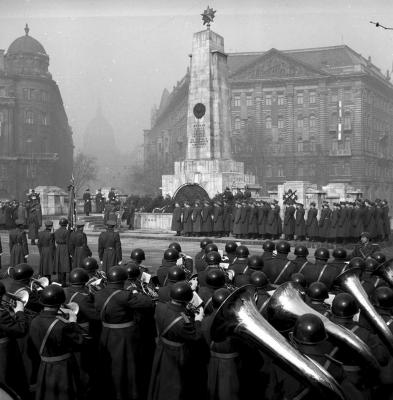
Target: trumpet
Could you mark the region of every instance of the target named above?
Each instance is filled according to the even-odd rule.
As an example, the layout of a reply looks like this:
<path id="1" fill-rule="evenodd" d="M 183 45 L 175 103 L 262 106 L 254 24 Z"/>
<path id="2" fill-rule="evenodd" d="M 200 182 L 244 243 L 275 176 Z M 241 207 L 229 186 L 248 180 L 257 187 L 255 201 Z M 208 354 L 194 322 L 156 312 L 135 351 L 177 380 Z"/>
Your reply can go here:
<path id="1" fill-rule="evenodd" d="M 71 316 L 75 316 L 76 317 L 79 312 L 79 306 L 78 304 L 74 302 L 69 302 L 71 303 L 64 304 L 60 306 L 59 310 L 57 315 L 67 322 L 68 322 Z"/>
<path id="2" fill-rule="evenodd" d="M 30 290 L 33 291 L 37 291 L 37 292 L 42 290 L 49 285 L 49 279 L 46 277 L 41 277 L 37 279 L 33 278 L 31 278 L 30 283 Z"/>
<path id="3" fill-rule="evenodd" d="M 153 285 L 149 282 L 150 283 L 145 282 L 141 282 L 141 286 L 142 292 L 146 295 L 150 297 L 154 300 L 158 300 L 158 292 L 154 285 Z"/>
<path id="4" fill-rule="evenodd" d="M 26 306 L 29 300 L 29 293 L 25 290 L 20 290 L 17 294 L 13 294 L 8 292 L 6 294 L 9 300 L 3 299 L 1 300 L 1 304 L 7 308 L 9 312 L 14 312 L 14 308 L 16 307 L 18 301 L 22 302 L 23 306 Z"/>

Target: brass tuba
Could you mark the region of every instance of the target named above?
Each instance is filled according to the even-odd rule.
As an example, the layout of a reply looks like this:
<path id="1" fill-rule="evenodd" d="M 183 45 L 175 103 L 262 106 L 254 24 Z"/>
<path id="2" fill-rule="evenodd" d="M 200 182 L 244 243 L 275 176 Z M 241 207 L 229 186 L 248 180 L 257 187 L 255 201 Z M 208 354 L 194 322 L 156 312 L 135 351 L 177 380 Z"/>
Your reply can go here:
<path id="1" fill-rule="evenodd" d="M 364 365 L 368 367 L 375 372 L 379 372 L 379 365 L 369 347 L 350 330 L 332 322 L 326 317 L 307 305 L 304 301 L 302 296 L 302 292 L 299 285 L 293 282 L 286 282 L 278 287 L 266 305 L 263 311 L 266 315 L 268 320 L 274 325 L 283 321 L 291 321 L 295 322 L 297 318 L 307 313 L 317 315 L 322 321 L 328 334 L 344 344 L 364 360 Z"/>
<path id="2" fill-rule="evenodd" d="M 376 275 L 384 279 L 389 285 L 389 286 L 393 288 L 393 259 L 388 259 L 390 260 L 387 260 L 379 266 L 376 269 L 373 273 L 373 275 Z"/>
<path id="3" fill-rule="evenodd" d="M 378 334 L 392 355 L 393 355 L 393 334 L 381 316 L 377 312 L 371 303 L 359 279 L 359 276 L 361 272 L 360 268 L 351 268 L 340 274 L 336 279 L 342 288 L 354 296 L 358 303 L 362 311 L 363 311 L 370 322 L 375 328 Z"/>
<path id="4" fill-rule="evenodd" d="M 211 327 L 211 335 L 213 340 L 218 341 L 222 340 L 229 334 L 234 334 L 248 342 L 252 342 L 256 347 L 273 355 L 285 368 L 289 368 L 297 375 L 299 379 L 310 385 L 321 394 L 322 398 L 332 400 L 345 399 L 340 387 L 331 375 L 325 370 L 309 358 L 304 356 L 297 350 L 275 329 L 264 319 L 257 309 L 252 294 L 249 289 L 251 285 L 246 285 L 231 293 L 217 311 Z"/>

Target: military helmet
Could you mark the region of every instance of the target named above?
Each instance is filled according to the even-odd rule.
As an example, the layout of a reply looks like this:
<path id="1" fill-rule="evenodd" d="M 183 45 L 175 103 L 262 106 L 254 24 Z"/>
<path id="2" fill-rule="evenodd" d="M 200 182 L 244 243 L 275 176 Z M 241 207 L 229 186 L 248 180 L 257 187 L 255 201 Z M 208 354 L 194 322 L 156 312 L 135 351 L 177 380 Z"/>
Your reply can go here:
<path id="1" fill-rule="evenodd" d="M 174 266 L 168 269 L 167 280 L 170 282 L 178 282 L 186 279 L 186 275 L 184 269 L 179 266 Z"/>
<path id="2" fill-rule="evenodd" d="M 325 340 L 327 336 L 324 325 L 322 321 L 318 316 L 314 314 L 310 314 L 306 313 L 299 317 L 296 322 L 293 331 L 293 338 L 297 343 L 302 344 L 316 344 Z"/>
<path id="3" fill-rule="evenodd" d="M 2 297 L 6 292 L 6 290 L 4 285 L 0 280 L 0 301 Z"/>
<path id="4" fill-rule="evenodd" d="M 359 308 L 355 299 L 351 294 L 347 293 L 338 293 L 335 297 L 332 303 L 331 311 L 334 316 L 346 318 L 351 318 L 359 312 Z"/>
<path id="5" fill-rule="evenodd" d="M 165 250 L 164 255 L 164 260 L 169 261 L 177 261 L 179 257 L 179 254 L 177 250 L 172 248 L 168 249 Z"/>
<path id="6" fill-rule="evenodd" d="M 83 268 L 88 272 L 93 272 L 97 270 L 98 268 L 98 263 L 96 259 L 92 257 L 86 257 L 82 262 L 82 268 Z"/>
<path id="7" fill-rule="evenodd" d="M 51 284 L 46 287 L 40 292 L 40 302 L 43 306 L 52 307 L 58 307 L 66 301 L 66 298 L 64 290 L 60 285 L 55 284 Z"/>
<path id="8" fill-rule="evenodd" d="M 241 245 L 236 248 L 236 257 L 241 258 L 247 258 L 249 255 L 249 251 L 248 247 L 244 245 Z"/>
<path id="9" fill-rule="evenodd" d="M 139 267 L 139 266 L 134 263 L 128 263 L 125 268 L 127 273 L 128 279 L 136 279 L 141 275 L 141 271 Z"/>
<path id="10" fill-rule="evenodd" d="M 71 285 L 82 285 L 88 282 L 89 278 L 89 276 L 86 270 L 82 268 L 76 268 L 72 270 L 71 270 L 70 274 L 69 279 Z"/>
<path id="11" fill-rule="evenodd" d="M 227 241 L 225 245 L 225 251 L 227 254 L 231 254 L 236 252 L 236 248 L 238 247 L 237 243 L 234 241 Z"/>
<path id="12" fill-rule="evenodd" d="M 262 257 L 259 255 L 252 255 L 248 258 L 248 262 L 247 264 L 250 269 L 257 270 L 261 270 L 264 265 L 264 263 Z"/>
<path id="13" fill-rule="evenodd" d="M 265 273 L 261 271 L 256 271 L 252 273 L 250 277 L 250 284 L 256 286 L 254 287 L 261 288 L 266 287 L 269 283 L 269 281 Z"/>
<path id="14" fill-rule="evenodd" d="M 309 253 L 308 248 L 306 246 L 302 245 L 297 245 L 294 250 L 294 254 L 297 256 L 302 257 L 306 257 Z"/>
<path id="15" fill-rule="evenodd" d="M 363 259 L 359 257 L 356 257 L 351 259 L 348 265 L 349 268 L 358 268 L 362 270 L 365 268 L 365 263 Z"/>
<path id="16" fill-rule="evenodd" d="M 345 260 L 347 257 L 347 253 L 345 249 L 343 248 L 335 248 L 332 253 L 332 256 L 336 259 Z"/>
<path id="17" fill-rule="evenodd" d="M 320 301 L 322 302 L 329 297 L 327 286 L 322 282 L 312 282 L 307 290 L 307 294 L 309 298 L 316 301 Z"/>
<path id="18" fill-rule="evenodd" d="M 276 250 L 277 252 L 282 254 L 286 254 L 290 253 L 290 244 L 286 241 L 279 241 L 276 245 Z"/>
<path id="19" fill-rule="evenodd" d="M 177 242 L 173 242 L 169 244 L 168 248 L 172 248 L 177 250 L 179 253 L 183 251 L 182 250 L 181 245 Z"/>
<path id="20" fill-rule="evenodd" d="M 108 271 L 107 278 L 108 283 L 120 283 L 126 281 L 128 276 L 127 272 L 125 268 L 121 266 L 114 266 Z"/>
<path id="21" fill-rule="evenodd" d="M 393 307 L 393 290 L 389 287 L 385 286 L 381 286 L 381 287 L 376 288 L 373 294 L 373 303 L 381 308 L 388 309 L 392 309 Z"/>
<path id="22" fill-rule="evenodd" d="M 26 263 L 22 263 L 17 265 L 13 268 L 13 271 L 12 278 L 17 281 L 26 280 L 30 279 L 33 276 L 34 272 L 33 268 L 28 264 Z"/>
<path id="23" fill-rule="evenodd" d="M 205 254 L 209 254 L 208 253 L 213 251 L 215 252 L 218 252 L 218 248 L 217 245 L 212 242 L 206 245 L 204 251 L 205 249 Z"/>
<path id="24" fill-rule="evenodd" d="M 384 263 L 386 260 L 386 255 L 381 252 L 376 252 L 371 255 L 372 259 L 373 258 L 380 264 Z"/>
<path id="25" fill-rule="evenodd" d="M 171 299 L 182 303 L 186 303 L 190 302 L 193 297 L 193 292 L 190 286 L 187 282 L 183 281 L 179 281 L 181 282 L 176 282 L 170 289 L 170 297 Z"/>
<path id="26" fill-rule="evenodd" d="M 209 244 L 214 242 L 212 240 L 208 238 L 205 238 L 201 240 L 200 243 L 200 247 L 201 249 L 205 249 L 205 247 Z"/>
<path id="27" fill-rule="evenodd" d="M 361 266 L 361 268 L 368 272 L 373 272 L 378 268 L 380 264 L 379 265 L 378 261 L 373 258 L 368 258 L 365 260 L 362 259 L 358 257 L 359 258 L 354 258 L 353 260 L 357 259 L 361 260 L 362 261 Z M 352 260 L 350 261 L 352 262 Z M 360 265 L 360 261 L 359 262 Z M 350 264 L 351 266 L 351 263 Z"/>
<path id="28" fill-rule="evenodd" d="M 262 247 L 265 252 L 273 252 L 275 249 L 275 243 L 273 241 L 267 240 L 263 243 Z"/>
<path id="29" fill-rule="evenodd" d="M 229 289 L 225 288 L 220 288 L 216 290 L 215 290 L 212 297 L 212 305 L 214 309 L 218 309 L 221 305 L 231 293 L 231 292 Z"/>
<path id="30" fill-rule="evenodd" d="M 304 275 L 301 273 L 293 273 L 291 276 L 291 281 L 296 283 L 300 285 L 302 288 L 306 288 L 307 284 L 307 282 Z"/>
<path id="31" fill-rule="evenodd" d="M 315 250 L 314 255 L 315 259 L 320 260 L 327 261 L 329 258 L 329 251 L 325 248 L 320 247 Z"/>
<path id="32" fill-rule="evenodd" d="M 207 253 L 205 257 L 205 262 L 206 260 L 207 265 L 218 265 L 221 261 L 221 255 L 216 251 L 212 251 L 208 253 Z"/>
<path id="33" fill-rule="evenodd" d="M 132 250 L 130 258 L 135 261 L 140 262 L 144 260 L 145 260 L 145 254 L 144 250 L 140 248 L 135 248 L 137 249 Z"/>
<path id="34" fill-rule="evenodd" d="M 68 219 L 64 217 L 62 217 L 61 219 L 60 217 L 59 224 L 61 226 L 67 226 L 68 224 Z"/>
<path id="35" fill-rule="evenodd" d="M 212 287 L 217 288 L 223 287 L 225 284 L 226 278 L 225 273 L 223 270 L 216 268 L 207 271 L 206 278 L 206 284 Z"/>

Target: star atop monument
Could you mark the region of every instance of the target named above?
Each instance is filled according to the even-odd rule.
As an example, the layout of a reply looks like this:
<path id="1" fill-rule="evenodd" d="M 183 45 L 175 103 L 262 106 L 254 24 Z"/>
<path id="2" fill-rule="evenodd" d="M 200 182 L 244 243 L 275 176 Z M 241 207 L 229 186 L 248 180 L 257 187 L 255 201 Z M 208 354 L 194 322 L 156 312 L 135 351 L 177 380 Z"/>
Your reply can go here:
<path id="1" fill-rule="evenodd" d="M 210 29 L 210 25 L 213 21 L 215 17 L 216 10 L 214 10 L 208 6 L 207 5 L 207 9 L 201 14 L 203 22 L 203 25 L 207 25 L 207 29 Z"/>

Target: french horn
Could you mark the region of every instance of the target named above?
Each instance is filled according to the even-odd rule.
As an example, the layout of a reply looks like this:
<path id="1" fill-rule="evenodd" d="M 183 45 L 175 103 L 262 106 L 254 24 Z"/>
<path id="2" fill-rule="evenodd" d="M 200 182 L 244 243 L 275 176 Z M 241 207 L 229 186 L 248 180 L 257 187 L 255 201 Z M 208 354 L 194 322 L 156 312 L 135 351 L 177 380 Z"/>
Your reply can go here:
<path id="1" fill-rule="evenodd" d="M 214 341 L 220 341 L 229 335 L 233 334 L 246 341 L 251 343 L 260 350 L 270 353 L 285 368 L 289 368 L 296 374 L 299 379 L 312 387 L 321 395 L 323 399 L 337 400 L 339 399 L 344 400 L 345 397 L 339 385 L 329 373 L 309 358 L 304 356 L 289 343 L 259 312 L 256 307 L 253 299 L 253 295 L 249 289 L 251 285 L 246 285 L 232 292 L 219 308 L 216 313 L 212 324 L 210 333 Z"/>
<path id="2" fill-rule="evenodd" d="M 360 268 L 351 268 L 340 274 L 336 279 L 340 286 L 348 292 L 353 295 L 358 303 L 360 308 L 365 314 L 370 323 L 374 326 L 379 336 L 386 346 L 391 354 L 393 355 L 393 334 L 383 319 L 377 312 L 371 303 L 359 279 L 359 276 L 361 272 Z"/>
<path id="3" fill-rule="evenodd" d="M 309 306 L 303 301 L 301 286 L 293 282 L 286 282 L 278 287 L 267 303 L 263 311 L 264 315 L 266 315 L 269 322 L 274 326 L 285 321 L 293 321 L 293 323 L 301 316 L 307 313 L 317 315 L 322 321 L 328 334 L 350 349 L 354 351 L 363 362 L 362 363 L 376 373 L 379 371 L 379 365 L 369 347 L 350 330 L 331 321 L 325 316 L 321 314 Z"/>

